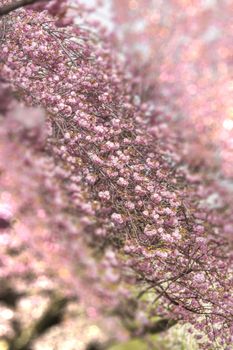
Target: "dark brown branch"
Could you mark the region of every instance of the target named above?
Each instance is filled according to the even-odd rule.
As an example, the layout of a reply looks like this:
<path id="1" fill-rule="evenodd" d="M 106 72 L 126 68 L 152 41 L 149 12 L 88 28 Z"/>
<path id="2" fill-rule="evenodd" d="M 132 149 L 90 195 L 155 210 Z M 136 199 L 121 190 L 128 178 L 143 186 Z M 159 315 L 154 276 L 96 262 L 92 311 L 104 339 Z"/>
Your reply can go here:
<path id="1" fill-rule="evenodd" d="M 33 4 L 40 1 L 51 1 L 49 0 L 20 0 L 18 1 L 14 1 L 8 4 L 4 5 L 0 7 L 0 17 L 6 15 L 15 10 L 22 7 Z"/>
<path id="2" fill-rule="evenodd" d="M 149 334 L 155 334 L 167 331 L 170 328 L 177 324 L 177 322 L 176 320 L 166 319 L 162 319 L 152 324 L 146 325 L 142 331 L 142 335 Z"/>
<path id="3" fill-rule="evenodd" d="M 5 288 L 0 288 L 0 302 L 5 304 L 7 306 L 12 308 L 16 308 L 17 304 L 20 299 L 20 298 L 25 297 L 26 293 L 20 293 L 8 286 L 3 287 Z M 6 282 L 4 281 L 0 281 L 4 284 Z"/>
<path id="4" fill-rule="evenodd" d="M 34 340 L 39 337 L 52 327 L 61 323 L 62 322 L 65 311 L 67 305 L 70 300 L 68 298 L 56 295 L 51 301 L 48 307 L 39 319 L 33 324 L 27 328 L 22 329 L 21 330 L 19 326 L 19 331 L 13 339 L 8 342 L 8 350 L 29 350 Z"/>

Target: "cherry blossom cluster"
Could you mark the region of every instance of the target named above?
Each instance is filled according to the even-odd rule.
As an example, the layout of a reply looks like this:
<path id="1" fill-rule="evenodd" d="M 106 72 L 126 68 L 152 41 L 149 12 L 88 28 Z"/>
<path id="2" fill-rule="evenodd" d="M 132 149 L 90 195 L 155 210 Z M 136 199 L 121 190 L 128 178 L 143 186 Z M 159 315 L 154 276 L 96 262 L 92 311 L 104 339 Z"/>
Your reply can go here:
<path id="1" fill-rule="evenodd" d="M 38 162 L 44 181 L 43 189 L 48 191 L 44 205 L 45 209 L 52 221 L 57 220 L 60 224 L 56 232 L 51 232 L 51 237 L 65 254 L 68 260 L 79 264 L 79 258 L 85 265 L 81 242 L 85 242 L 84 251 L 91 249 L 96 265 L 91 271 L 104 287 L 108 281 L 113 285 L 112 289 L 106 290 L 104 295 L 118 293 L 114 303 L 122 301 L 121 296 L 132 297 L 133 286 L 137 285 L 140 290 L 138 301 L 143 295 L 153 293 L 153 300 L 149 299 L 151 317 L 157 315 L 193 324 L 200 333 L 198 337 L 201 345 L 207 349 L 213 342 L 220 346 L 231 344 L 232 316 L 232 252 L 229 238 L 230 216 L 229 206 L 221 203 L 221 195 L 217 193 L 220 203 L 213 205 L 211 196 L 217 192 L 211 181 L 207 184 L 201 173 L 194 176 L 181 160 L 179 138 L 174 136 L 173 123 L 158 110 L 153 94 L 143 94 L 143 78 L 130 68 L 130 62 L 112 48 L 111 42 L 101 32 L 97 34 L 75 24 L 62 28 L 56 26 L 53 20 L 43 12 L 20 10 L 6 21 L 1 47 L 0 65 L 2 78 L 7 82 L 18 98 L 28 105 L 46 110 L 47 130 L 45 152 L 52 164 L 50 171 L 43 172 L 44 167 Z M 60 206 L 61 215 L 54 215 L 54 206 L 48 198 L 51 193 L 56 205 Z M 209 340 L 201 337 L 206 334 Z M 101 285 L 98 290 L 103 293 Z M 72 227 L 67 229 L 69 223 Z"/>
<path id="2" fill-rule="evenodd" d="M 88 317 L 102 316 L 98 310 L 105 303 L 109 303 L 108 293 L 98 280 L 102 266 L 98 267 L 89 250 L 84 244 L 82 237 L 82 224 L 71 214 L 72 206 L 67 207 L 68 199 L 65 194 L 59 186 L 59 181 L 63 181 L 66 177 L 66 171 L 53 163 L 53 159 L 46 153 L 45 145 L 46 126 L 43 119 L 44 113 L 42 109 L 34 108 L 26 108 L 19 104 L 11 103 L 9 114 L 1 119 L 0 138 L 0 234 L 1 243 L 0 256 L 1 260 L 0 273 L 1 286 L 13 285 L 16 290 L 22 290 L 24 294 L 30 293 L 29 286 L 33 284 L 45 292 L 59 289 L 60 293 L 70 296 L 78 296 L 80 304 L 85 305 Z M 91 283 L 92 289 L 88 288 Z"/>

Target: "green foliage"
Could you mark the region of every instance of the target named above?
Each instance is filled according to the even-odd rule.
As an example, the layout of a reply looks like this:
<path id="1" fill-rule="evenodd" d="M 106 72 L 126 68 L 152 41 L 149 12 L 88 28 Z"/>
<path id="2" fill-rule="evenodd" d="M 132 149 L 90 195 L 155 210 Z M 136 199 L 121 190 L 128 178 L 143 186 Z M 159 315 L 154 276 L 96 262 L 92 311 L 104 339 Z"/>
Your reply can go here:
<path id="1" fill-rule="evenodd" d="M 115 345 L 108 350 L 147 350 L 148 348 L 146 342 L 144 340 L 136 339 L 135 340 L 131 340 L 127 342 L 120 344 Z"/>
<path id="2" fill-rule="evenodd" d="M 150 336 L 146 336 L 140 339 L 139 338 L 135 338 L 120 344 L 114 345 L 107 350 L 198 350 L 198 347 L 194 339 L 191 335 L 187 333 L 186 327 L 177 325 L 173 327 L 168 331 L 157 335 Z"/>

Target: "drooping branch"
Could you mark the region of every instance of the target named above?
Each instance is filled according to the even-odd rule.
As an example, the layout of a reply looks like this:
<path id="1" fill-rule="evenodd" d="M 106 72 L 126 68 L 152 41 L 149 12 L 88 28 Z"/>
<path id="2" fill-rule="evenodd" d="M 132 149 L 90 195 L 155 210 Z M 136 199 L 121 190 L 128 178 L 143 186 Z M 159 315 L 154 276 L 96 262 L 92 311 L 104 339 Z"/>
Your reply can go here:
<path id="1" fill-rule="evenodd" d="M 9 286 L 4 286 L 4 288 L 0 288 L 0 302 L 11 308 L 16 308 L 18 302 L 20 298 L 26 295 L 26 293 L 20 293 L 15 290 Z M 4 280 L 5 284 L 7 283 Z"/>
<path id="2" fill-rule="evenodd" d="M 19 1 L 15 1 L 11 3 L 4 5 L 0 7 L 0 17 L 6 15 L 15 10 L 22 7 L 33 4 L 40 1 L 51 1 L 49 0 L 21 0 Z"/>
<path id="3" fill-rule="evenodd" d="M 61 323 L 65 312 L 66 307 L 69 301 L 69 299 L 65 297 L 57 295 L 51 301 L 48 307 L 40 318 L 32 325 L 27 328 L 20 329 L 18 334 L 9 342 L 9 350 L 28 350 L 35 339 L 39 337 L 52 327 Z"/>
<path id="4" fill-rule="evenodd" d="M 152 324 L 148 325 L 145 326 L 142 332 L 142 334 L 155 334 L 167 331 L 170 328 L 177 324 L 177 321 L 169 319 L 162 319 Z"/>
<path id="5" fill-rule="evenodd" d="M 192 176 L 191 172 L 186 182 L 185 173 L 174 170 L 173 160 L 169 158 L 172 149 L 176 156 L 176 150 L 170 142 L 169 133 L 164 144 L 163 136 L 152 135 L 150 130 L 141 126 L 144 116 L 144 106 L 140 112 L 128 99 L 129 94 L 135 95 L 134 88 L 122 82 L 128 81 L 128 75 L 124 74 L 124 68 L 112 61 L 112 52 L 95 46 L 88 34 L 81 31 L 77 34 L 72 27 L 58 31 L 54 23 L 44 27 L 44 14 L 37 17 L 37 13 L 28 13 L 25 23 L 17 25 L 17 31 L 7 33 L 1 56 L 5 67 L 4 78 L 9 80 L 17 89 L 19 84 L 26 87 L 23 97 L 26 103 L 31 98 L 35 106 L 41 104 L 52 115 L 51 122 L 55 124 L 46 145 L 55 163 L 59 163 L 60 169 L 54 173 L 66 199 L 71 197 L 59 210 L 69 209 L 77 220 L 81 218 L 89 238 L 83 237 L 90 247 L 101 253 L 105 248 L 107 263 L 110 273 L 106 278 L 108 283 L 119 281 L 129 281 L 129 275 L 141 286 L 150 287 L 152 292 L 156 294 L 153 303 L 156 309 L 159 301 L 164 317 L 184 320 L 193 324 L 200 331 L 200 323 L 208 335 L 213 323 L 217 325 L 219 337 L 228 340 L 226 333 L 226 321 L 230 331 L 230 312 L 227 300 L 231 282 L 229 278 L 231 270 L 228 248 L 224 249 L 226 243 L 216 234 L 225 223 L 222 218 L 203 205 L 195 204 L 206 199 L 201 195 L 203 188 L 188 182 Z M 121 309 L 125 315 L 125 326 L 133 336 L 139 333 L 135 315 L 137 310 L 151 300 L 146 300 L 138 306 L 132 295 L 132 303 L 129 297 Z M 156 333 L 172 324 L 165 320 L 152 327 L 143 328 L 142 333 Z M 28 28 L 26 23 L 31 23 L 33 38 L 27 36 Z M 22 61 L 22 52 L 29 53 L 28 60 Z M 122 84 L 117 87 L 112 83 L 117 78 Z M 209 187 L 204 190 L 204 197 L 213 190 Z M 55 62 L 62 62 L 62 66 L 54 70 Z M 67 40 L 68 34 L 78 40 Z M 215 338 L 215 334 L 210 334 L 210 342 Z M 229 262 L 223 265 L 222 256 Z M 36 45 L 44 41 L 48 46 Z M 32 41 L 38 49 L 34 51 Z M 105 76 L 108 83 L 102 82 Z M 54 186 L 54 193 L 58 189 Z M 221 311 L 216 314 L 216 309 Z"/>

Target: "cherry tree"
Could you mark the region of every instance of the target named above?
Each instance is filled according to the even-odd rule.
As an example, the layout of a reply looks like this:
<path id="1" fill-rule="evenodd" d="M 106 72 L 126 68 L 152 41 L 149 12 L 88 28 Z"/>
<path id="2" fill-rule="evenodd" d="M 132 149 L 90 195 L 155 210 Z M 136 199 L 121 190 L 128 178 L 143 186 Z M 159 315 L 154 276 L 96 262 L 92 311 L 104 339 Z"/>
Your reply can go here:
<path id="1" fill-rule="evenodd" d="M 15 138 L 21 152 L 22 172 L 28 179 L 22 183 L 22 200 L 33 193 L 30 203 L 34 206 L 39 197 L 42 207 L 36 215 L 31 212 L 32 217 L 25 217 L 29 225 L 33 219 L 34 225 L 40 224 L 40 217 L 47 222 L 45 231 L 33 229 L 34 234 L 26 238 L 29 254 L 40 254 L 42 260 L 52 268 L 54 275 L 59 264 L 64 264 L 68 273 L 63 278 L 70 289 L 85 301 L 90 294 L 88 283 L 92 283 L 91 294 L 99 313 L 103 315 L 109 310 L 119 316 L 130 333 L 139 336 L 164 330 L 178 322 L 192 324 L 197 331 L 196 337 L 202 347 L 208 349 L 212 346 L 228 348 L 231 343 L 232 319 L 232 240 L 230 236 L 232 220 L 231 214 L 232 200 L 225 189 L 201 170 L 194 173 L 182 151 L 190 141 L 179 136 L 179 121 L 158 108 L 160 101 L 164 104 L 164 98 L 157 92 L 158 81 L 148 83 L 149 76 L 143 77 L 135 67 L 132 56 L 120 52 L 114 47 L 115 39 L 99 24 L 95 24 L 95 31 L 89 30 L 94 23 L 83 17 L 80 24 L 74 22 L 75 13 L 81 16 L 87 10 L 79 4 L 71 6 L 66 2 L 40 2 L 28 8 L 11 8 L 8 1 L 1 1 L 3 8 L 0 26 L 2 31 L 0 63 L 2 96 L 6 93 L 4 89 L 10 89 L 14 98 L 2 105 L 3 132 L 9 137 Z M 4 230 L 10 225 L 8 209 L 4 208 L 0 222 Z M 15 235 L 24 239 L 25 234 L 22 230 Z M 19 127 L 17 119 L 24 120 L 24 127 Z M 168 96 L 172 100 L 178 98 L 175 93 Z M 6 162 L 3 167 L 10 169 L 11 165 Z M 19 180 L 13 179 L 17 189 Z M 154 322 L 155 316 L 160 317 L 160 321 Z M 217 202 L 213 206 L 213 193 Z M 80 278 L 82 287 L 77 287 Z"/>

